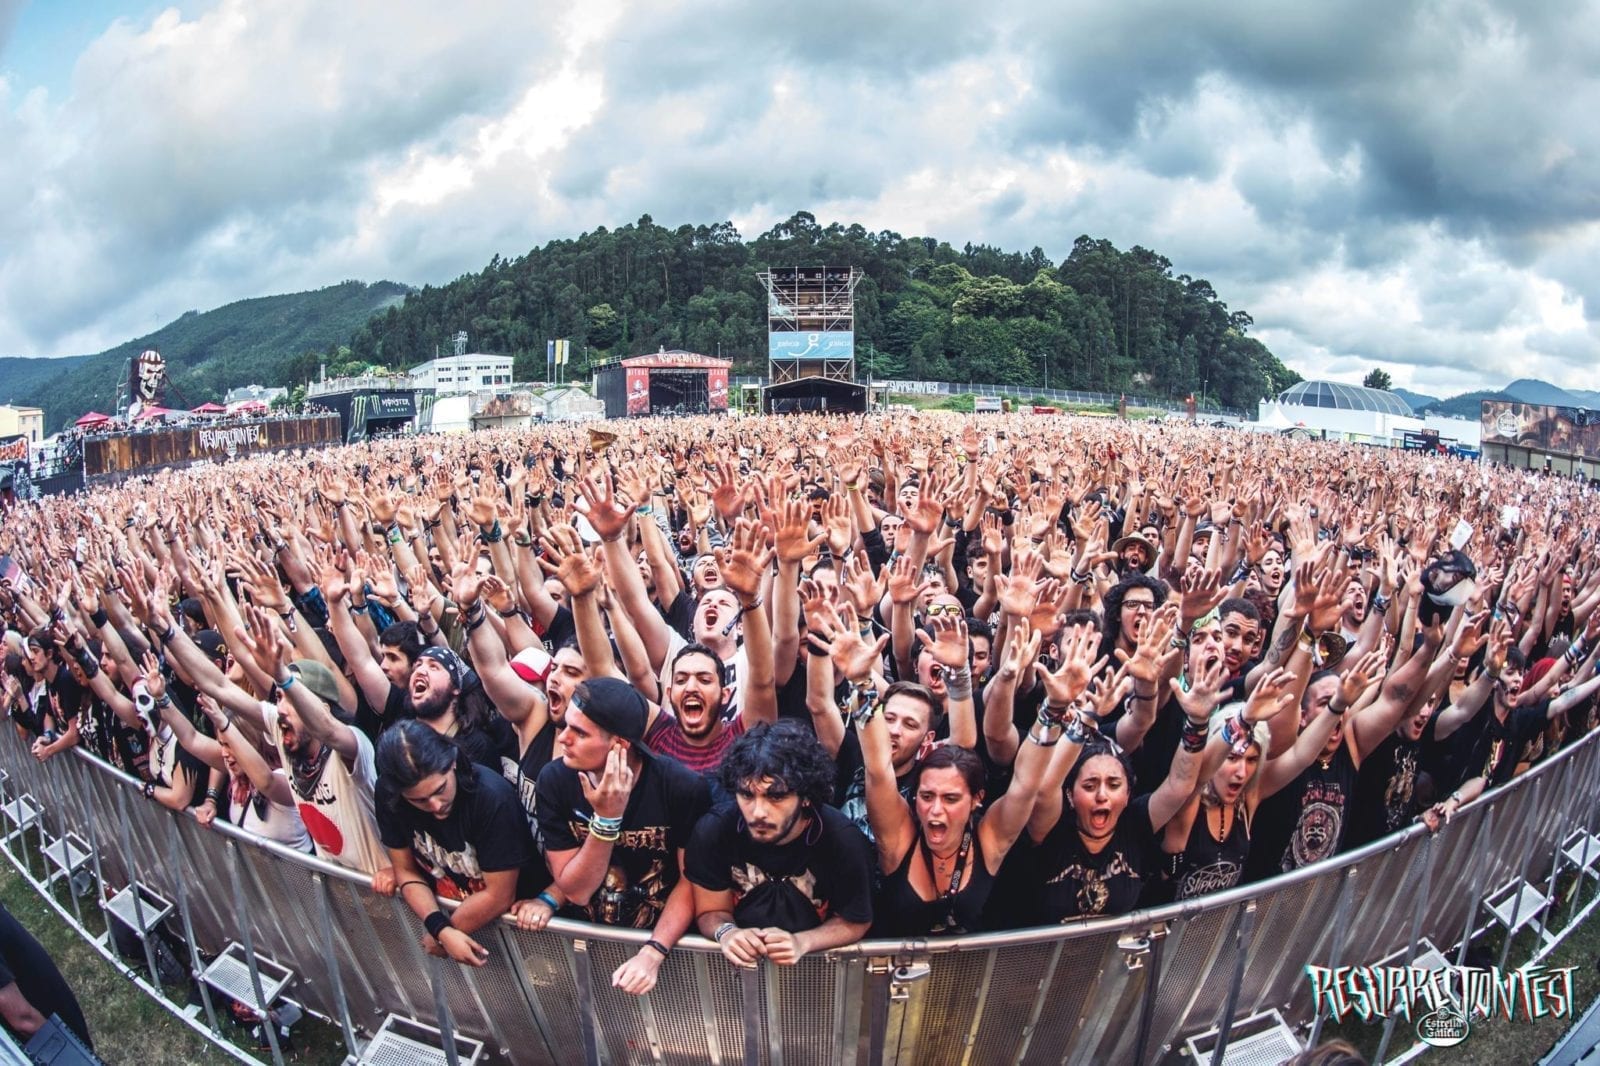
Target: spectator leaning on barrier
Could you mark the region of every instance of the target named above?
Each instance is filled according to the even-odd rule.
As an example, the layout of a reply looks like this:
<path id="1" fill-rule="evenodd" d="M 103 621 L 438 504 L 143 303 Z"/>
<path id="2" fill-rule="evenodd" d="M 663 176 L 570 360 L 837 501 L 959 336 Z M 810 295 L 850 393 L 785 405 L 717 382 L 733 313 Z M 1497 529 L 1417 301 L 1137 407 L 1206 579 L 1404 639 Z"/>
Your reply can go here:
<path id="1" fill-rule="evenodd" d="M 650 990 L 661 962 L 691 925 L 695 910 L 692 888 L 683 877 L 684 854 L 697 821 L 710 808 L 710 790 L 705 779 L 674 760 L 656 756 L 643 741 L 648 713 L 645 700 L 623 680 L 601 677 L 582 681 L 569 701 L 559 743 L 562 758 L 544 767 L 538 779 L 540 831 L 557 890 L 568 902 L 565 914 L 604 924 L 654 930 L 645 947 L 614 974 L 615 985 L 637 995 Z M 518 924 L 536 929 L 548 918 L 553 898 L 518 903 Z"/>
<path id="2" fill-rule="evenodd" d="M 688 851 L 685 874 L 693 884 L 698 931 L 716 941 L 733 964 L 751 968 L 760 958 L 790 966 L 806 954 L 854 942 L 866 934 L 872 919 L 870 846 L 863 834 L 829 803 L 834 775 L 831 760 L 809 731 L 795 721 L 757 726 L 733 744 L 718 771 L 723 787 L 737 799 L 735 808 L 705 815 L 696 828 Z"/>
<path id="3" fill-rule="evenodd" d="M 404 721 L 394 725 L 381 737 L 375 757 L 379 773 L 378 812 L 380 831 L 394 869 L 396 890 L 425 925 L 424 950 L 469 965 L 482 966 L 489 953 L 470 935 L 508 911 L 519 897 L 532 897 L 549 883 L 538 863 L 525 815 L 511 785 L 495 772 L 471 760 L 457 744 L 420 722 Z M 441 910 L 436 897 L 464 901 L 452 914 Z"/>

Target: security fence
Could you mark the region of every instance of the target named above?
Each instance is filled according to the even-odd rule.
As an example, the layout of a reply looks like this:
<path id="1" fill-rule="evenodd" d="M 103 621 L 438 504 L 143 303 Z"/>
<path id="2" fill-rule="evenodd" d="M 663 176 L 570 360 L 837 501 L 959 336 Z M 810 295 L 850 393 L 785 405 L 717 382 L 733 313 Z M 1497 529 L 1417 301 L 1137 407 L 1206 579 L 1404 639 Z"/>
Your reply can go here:
<path id="1" fill-rule="evenodd" d="M 127 914 L 137 897 L 137 926 L 162 919 L 199 952 L 184 961 L 214 976 L 202 985 L 207 1018 L 215 1015 L 214 988 L 232 987 L 247 1004 L 283 995 L 336 1023 L 357 1061 L 376 1061 L 382 1033 L 408 1019 L 481 1044 L 485 1059 L 513 1064 L 622 1063 L 925 1064 L 1175 1062 L 1186 1039 L 1211 1030 L 1201 1046 L 1214 1061 L 1249 1035 L 1245 1021 L 1274 1011 L 1303 1034 L 1314 1018 L 1303 966 L 1410 961 L 1428 941 L 1459 962 L 1474 931 L 1494 923 L 1535 932 L 1542 941 L 1575 914 L 1600 859 L 1600 841 L 1594 841 L 1600 746 L 1594 733 L 1465 809 L 1435 837 L 1419 826 L 1326 863 L 1267 882 L 1127 916 L 1049 928 L 906 942 L 868 941 L 787 967 L 732 968 L 708 941 L 692 936 L 666 959 L 654 992 L 637 998 L 611 988 L 610 974 L 648 934 L 560 921 L 535 934 L 503 922 L 476 934 L 491 954 L 484 968 L 467 968 L 424 955 L 419 946 L 420 925 L 400 900 L 377 896 L 351 872 L 243 835 L 220 823 L 210 830 L 143 799 L 138 783 L 80 752 L 37 763 L 12 728 L 0 742 L 7 852 L 39 881 L 76 863 L 98 880 L 100 901 L 133 884 L 112 903 Z M 441 1036 L 439 1061 L 468 1061 L 476 1047 Z M 1547 886 L 1577 873 L 1577 885 L 1563 904 L 1546 900 Z M 60 861 L 17 845 L 31 835 Z M 80 863 L 66 843 L 87 849 Z"/>
<path id="2" fill-rule="evenodd" d="M 973 382 L 968 383 L 918 380 L 874 379 L 863 382 L 875 390 L 893 394 L 938 396 L 957 395 L 996 396 L 1028 401 L 1038 398 L 1054 403 L 1115 407 L 1124 399 L 1129 407 L 1184 413 L 1188 409 L 1183 402 L 1126 393 L 1117 393 Z M 1207 403 L 1198 406 L 1198 416 L 1214 418 L 1251 419 L 1254 413 Z M 730 378 L 731 387 L 767 384 L 767 378 L 750 375 L 737 375 Z"/>

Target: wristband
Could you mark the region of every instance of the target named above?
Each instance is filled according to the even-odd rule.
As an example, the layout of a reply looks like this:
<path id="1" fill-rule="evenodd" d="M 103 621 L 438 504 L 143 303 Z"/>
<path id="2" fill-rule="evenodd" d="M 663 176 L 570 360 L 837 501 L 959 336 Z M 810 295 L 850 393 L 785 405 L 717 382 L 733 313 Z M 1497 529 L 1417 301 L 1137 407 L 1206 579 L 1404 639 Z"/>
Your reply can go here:
<path id="1" fill-rule="evenodd" d="M 163 646 L 167 645 L 177 634 L 177 628 L 176 623 L 172 623 L 164 633 L 159 636 L 158 641 Z"/>
<path id="2" fill-rule="evenodd" d="M 168 708 L 172 706 L 173 702 L 170 694 L 164 692 L 161 696 L 153 701 L 153 706 L 159 710 Z"/>
<path id="3" fill-rule="evenodd" d="M 480 534 L 480 540 L 486 544 L 490 544 L 499 543 L 503 538 L 503 532 L 497 517 L 490 529 Z"/>
<path id="4" fill-rule="evenodd" d="M 92 678 L 98 674 L 100 669 L 99 662 L 86 646 L 75 655 L 76 661 L 87 677 Z"/>
<path id="5" fill-rule="evenodd" d="M 1091 730 L 1085 725 L 1082 713 L 1078 712 L 1073 714 L 1067 721 L 1064 736 L 1069 742 L 1081 746 L 1088 743 L 1095 731 Z"/>
<path id="6" fill-rule="evenodd" d="M 1381 614 L 1386 613 L 1390 606 L 1392 601 L 1390 597 L 1380 594 L 1376 594 L 1372 597 L 1371 604 L 1371 609 Z"/>
<path id="7" fill-rule="evenodd" d="M 430 936 L 438 940 L 444 929 L 453 927 L 449 917 L 443 910 L 436 910 L 422 920 L 425 928 Z"/>
<path id="8" fill-rule="evenodd" d="M 1205 748 L 1209 735 L 1209 731 L 1206 723 L 1198 723 L 1191 719 L 1186 718 L 1183 726 L 1180 740 L 1181 746 L 1184 751 L 1192 754 L 1201 752 Z"/>
<path id="9" fill-rule="evenodd" d="M 729 921 L 723 923 L 717 927 L 713 934 L 712 939 L 719 944 L 724 936 L 738 928 L 735 922 Z"/>
<path id="10" fill-rule="evenodd" d="M 642 516 L 650 516 L 653 512 L 653 506 L 648 504 L 641 505 L 636 508 L 636 513 Z"/>
<path id="11" fill-rule="evenodd" d="M 969 666 L 965 665 L 955 671 L 947 670 L 944 676 L 947 691 L 947 695 L 950 699 L 961 700 L 970 699 L 973 694 L 973 680 L 971 671 Z"/>
<path id="12" fill-rule="evenodd" d="M 155 785 L 153 782 L 145 782 L 143 786 L 143 793 L 146 799 L 154 799 Z"/>
<path id="13" fill-rule="evenodd" d="M 403 540 L 403 535 L 397 523 L 389 527 L 387 537 L 390 544 L 400 544 Z"/>
<path id="14" fill-rule="evenodd" d="M 1241 714 L 1235 717 L 1225 720 L 1221 732 L 1222 739 L 1231 751 L 1237 743 L 1251 739 L 1253 735 L 1250 725 Z"/>
<path id="15" fill-rule="evenodd" d="M 670 949 L 654 938 L 645 941 L 644 947 L 654 950 L 664 958 L 670 954 Z"/>
<path id="16" fill-rule="evenodd" d="M 512 540 L 517 547 L 530 548 L 533 542 L 531 537 L 523 533 L 513 534 Z"/>
<path id="17" fill-rule="evenodd" d="M 353 614 L 365 614 L 368 610 L 368 605 L 365 601 L 358 605 L 352 602 L 350 609 Z"/>
<path id="18" fill-rule="evenodd" d="M 1040 747 L 1053 747 L 1058 744 L 1062 736 L 1061 732 L 1055 732 L 1054 736 L 1050 736 L 1051 730 L 1059 728 L 1060 722 L 1051 722 L 1045 726 L 1045 737 L 1036 734 L 1034 729 L 1030 729 L 1025 738 Z"/>
<path id="19" fill-rule="evenodd" d="M 277 682 L 280 691 L 285 692 L 296 682 L 296 676 L 293 671 L 289 671 L 285 679 Z"/>
<path id="20" fill-rule="evenodd" d="M 90 619 L 93 625 L 97 628 L 102 628 L 109 623 L 109 617 L 106 611 L 102 608 L 98 608 L 91 614 Z"/>
<path id="21" fill-rule="evenodd" d="M 560 906 L 553 896 L 546 891 L 542 891 L 536 895 L 535 900 L 546 904 L 551 908 L 552 912 L 559 911 Z"/>
<path id="22" fill-rule="evenodd" d="M 403 899 L 403 892 L 406 887 L 413 884 L 421 885 L 429 890 L 432 895 L 432 888 L 427 882 L 419 878 L 413 878 L 400 882 L 396 887 L 396 893 L 400 894 Z"/>
<path id="23" fill-rule="evenodd" d="M 509 611 L 496 609 L 498 614 L 503 618 L 522 617 L 524 613 L 520 608 L 513 606 Z"/>
<path id="24" fill-rule="evenodd" d="M 205 794 L 207 799 L 220 805 L 224 799 L 224 792 L 219 788 L 214 789 L 208 789 Z"/>

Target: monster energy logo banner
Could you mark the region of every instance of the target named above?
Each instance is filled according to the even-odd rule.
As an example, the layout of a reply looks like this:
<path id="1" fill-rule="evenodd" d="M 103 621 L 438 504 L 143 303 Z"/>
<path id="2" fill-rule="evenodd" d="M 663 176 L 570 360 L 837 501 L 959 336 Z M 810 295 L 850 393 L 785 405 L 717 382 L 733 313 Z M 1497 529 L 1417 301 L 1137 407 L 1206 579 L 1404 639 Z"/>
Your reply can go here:
<path id="1" fill-rule="evenodd" d="M 367 423 L 371 419 L 410 419 L 416 416 L 416 405 L 413 395 L 402 393 L 361 393 L 352 397 L 350 419 L 347 440 L 352 441 L 364 439 L 368 433 Z"/>

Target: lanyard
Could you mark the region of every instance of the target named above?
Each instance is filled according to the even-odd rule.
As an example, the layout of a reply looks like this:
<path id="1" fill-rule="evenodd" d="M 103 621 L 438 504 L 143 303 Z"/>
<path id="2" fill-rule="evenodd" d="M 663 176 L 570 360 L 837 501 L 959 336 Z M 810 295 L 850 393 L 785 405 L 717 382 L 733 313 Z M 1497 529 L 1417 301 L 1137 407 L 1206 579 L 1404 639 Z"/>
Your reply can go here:
<path id="1" fill-rule="evenodd" d="M 948 899 L 958 893 L 972 846 L 972 833 L 970 826 L 964 833 L 948 888 L 940 897 Z M 928 869 L 930 883 L 937 887 L 930 848 L 929 850 L 924 837 L 919 843 Z"/>

